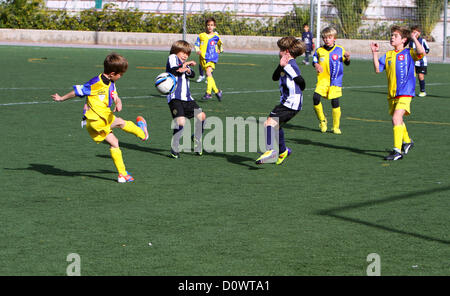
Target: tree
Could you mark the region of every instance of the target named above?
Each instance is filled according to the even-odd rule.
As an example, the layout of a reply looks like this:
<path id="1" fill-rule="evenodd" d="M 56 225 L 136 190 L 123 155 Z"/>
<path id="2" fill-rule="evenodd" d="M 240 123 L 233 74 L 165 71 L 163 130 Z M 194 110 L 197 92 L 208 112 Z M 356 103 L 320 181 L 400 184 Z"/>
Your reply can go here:
<path id="1" fill-rule="evenodd" d="M 432 41 L 431 33 L 433 30 L 436 24 L 440 19 L 443 11 L 443 0 L 415 0 L 416 8 L 416 15 L 418 23 L 421 28 L 423 37 L 428 40 Z"/>
<path id="2" fill-rule="evenodd" d="M 345 38 L 356 38 L 358 35 L 358 31 L 362 23 L 362 19 L 369 4 L 370 0 L 331 0 L 330 3 L 337 9 L 340 29 Z"/>

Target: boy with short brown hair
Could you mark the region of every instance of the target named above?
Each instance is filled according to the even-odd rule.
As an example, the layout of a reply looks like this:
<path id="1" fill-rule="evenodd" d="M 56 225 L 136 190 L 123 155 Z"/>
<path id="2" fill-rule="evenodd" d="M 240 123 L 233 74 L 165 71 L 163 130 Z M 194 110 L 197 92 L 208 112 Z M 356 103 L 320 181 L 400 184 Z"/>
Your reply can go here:
<path id="1" fill-rule="evenodd" d="M 371 48 L 373 55 L 374 72 L 379 73 L 386 70 L 388 85 L 388 99 L 389 113 L 392 117 L 394 143 L 394 147 L 389 155 L 385 156 L 385 160 L 397 160 L 402 159 L 404 154 L 407 154 L 414 144 L 408 133 L 403 117 L 410 115 L 410 104 L 412 99 L 415 95 L 415 72 L 414 62 L 420 60 L 425 54 L 425 50 L 418 40 L 418 36 L 417 32 L 412 33 L 408 28 L 395 25 L 391 27 L 391 34 L 390 45 L 394 48 L 378 59 L 379 45 L 376 43 L 371 43 Z M 416 49 L 406 47 L 411 39 L 416 46 Z"/>
<path id="2" fill-rule="evenodd" d="M 104 59 L 104 71 L 87 82 L 83 85 L 74 85 L 72 91 L 62 96 L 56 93 L 52 95 L 54 101 L 61 102 L 76 97 L 87 97 L 86 104 L 87 108 L 85 114 L 87 131 L 93 140 L 97 143 L 105 141 L 109 143 L 111 156 L 119 174 L 118 179 L 119 183 L 133 182 L 134 179 L 126 170 L 117 137 L 113 134 L 112 129 L 119 128 L 140 138 L 144 141 L 149 138 L 146 120 L 141 116 L 136 117 L 137 125 L 131 121 L 127 121 L 114 115 L 114 112 L 120 112 L 122 109 L 122 102 L 117 93 L 115 82 L 122 77 L 127 70 L 128 66 L 128 62 L 126 58 L 116 53 L 111 53 Z M 111 108 L 113 102 L 115 106 L 112 111 Z"/>

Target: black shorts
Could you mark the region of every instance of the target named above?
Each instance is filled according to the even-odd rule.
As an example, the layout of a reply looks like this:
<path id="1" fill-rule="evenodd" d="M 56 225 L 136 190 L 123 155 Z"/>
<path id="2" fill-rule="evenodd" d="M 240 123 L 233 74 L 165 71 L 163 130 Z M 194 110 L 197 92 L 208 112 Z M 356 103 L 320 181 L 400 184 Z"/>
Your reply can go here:
<path id="1" fill-rule="evenodd" d="M 195 101 L 184 101 L 176 99 L 174 99 L 169 102 L 169 106 L 173 118 L 180 117 L 182 116 L 187 118 L 190 119 L 194 117 L 194 110 L 197 109 L 201 112 L 202 112 L 202 110 L 197 104 Z"/>
<path id="2" fill-rule="evenodd" d="M 422 74 L 426 75 L 427 73 L 427 66 L 415 66 L 416 75 L 417 74 Z"/>
<path id="3" fill-rule="evenodd" d="M 275 118 L 273 117 L 278 117 L 280 125 L 287 122 L 295 116 L 299 111 L 300 110 L 293 110 L 281 104 L 275 106 L 273 110 L 270 112 L 269 117 Z"/>

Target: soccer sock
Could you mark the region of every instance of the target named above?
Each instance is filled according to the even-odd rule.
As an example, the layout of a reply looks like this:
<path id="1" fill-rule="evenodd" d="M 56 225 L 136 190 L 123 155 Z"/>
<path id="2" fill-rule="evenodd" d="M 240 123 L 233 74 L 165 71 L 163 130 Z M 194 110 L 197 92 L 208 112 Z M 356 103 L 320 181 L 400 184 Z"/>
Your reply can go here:
<path id="1" fill-rule="evenodd" d="M 341 112 L 341 108 L 339 107 L 335 108 L 332 108 L 333 125 L 333 129 L 339 129 L 340 125 Z"/>
<path id="2" fill-rule="evenodd" d="M 212 92 L 213 90 L 216 94 L 219 91 L 217 87 L 214 79 L 213 76 L 208 76 L 207 79 L 207 89 L 206 93 L 209 94 L 213 93 Z"/>
<path id="3" fill-rule="evenodd" d="M 284 135 L 284 131 L 280 126 L 279 131 L 279 152 L 280 154 L 286 151 L 287 148 L 286 148 Z"/>
<path id="4" fill-rule="evenodd" d="M 271 150 L 273 150 L 273 146 L 274 140 L 273 135 L 274 137 L 274 127 L 273 127 L 269 125 L 267 126 L 266 127 L 266 151 Z"/>
<path id="5" fill-rule="evenodd" d="M 409 143 L 411 142 L 411 138 L 410 138 L 405 124 L 403 122 L 403 129 L 404 127 L 403 134 L 403 143 Z"/>
<path id="6" fill-rule="evenodd" d="M 172 146 L 172 150 L 177 153 L 179 152 L 179 145 L 180 139 L 183 133 L 182 130 L 183 130 L 183 126 L 179 126 L 178 128 L 173 129 Z"/>
<path id="7" fill-rule="evenodd" d="M 397 150 L 401 151 L 402 143 L 403 139 L 404 127 L 403 125 L 395 125 L 393 126 L 394 144 L 394 148 L 399 149 Z"/>
<path id="8" fill-rule="evenodd" d="M 321 103 L 321 102 L 318 103 L 320 104 L 314 105 L 314 109 L 317 117 L 320 122 L 325 120 L 325 116 L 323 111 L 323 107 Z"/>
<path id="9" fill-rule="evenodd" d="M 128 133 L 134 134 L 136 136 L 142 139 L 145 139 L 145 134 L 143 130 L 137 126 L 134 122 L 130 121 L 125 121 L 125 126 L 121 129 L 124 131 Z"/>
<path id="10" fill-rule="evenodd" d="M 110 148 L 110 153 L 117 170 L 119 174 L 127 175 L 126 169 L 123 160 L 122 153 L 119 147 L 115 148 Z"/>
<path id="11" fill-rule="evenodd" d="M 419 80 L 420 90 L 421 92 L 425 92 L 425 80 Z"/>

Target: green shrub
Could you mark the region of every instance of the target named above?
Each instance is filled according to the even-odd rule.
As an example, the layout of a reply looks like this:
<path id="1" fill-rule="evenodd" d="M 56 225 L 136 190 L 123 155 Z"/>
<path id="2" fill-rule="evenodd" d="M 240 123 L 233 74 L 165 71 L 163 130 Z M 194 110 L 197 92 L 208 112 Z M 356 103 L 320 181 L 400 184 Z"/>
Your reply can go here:
<path id="1" fill-rule="evenodd" d="M 364 15 L 370 1 L 371 0 L 333 0 L 329 2 L 337 9 L 338 15 L 338 27 L 342 34 L 344 38 L 360 38 L 359 29 L 362 23 L 362 18 Z"/>
<path id="2" fill-rule="evenodd" d="M 418 20 L 418 24 L 420 25 L 422 32 L 422 36 L 429 41 L 433 41 L 432 39 L 431 33 L 434 28 L 436 24 L 440 19 L 443 11 L 443 0 L 415 0 L 416 6 L 416 13 Z"/>
<path id="3" fill-rule="evenodd" d="M 102 9 L 88 9 L 72 15 L 65 10 L 49 10 L 45 5 L 45 0 L 3 0 L 0 4 L 0 28 L 32 29 L 70 30 L 128 32 L 179 33 L 183 33 L 183 16 L 176 14 L 166 14 L 144 13 L 134 8 L 124 9 L 118 9 L 117 5 L 110 3 L 105 4 Z M 191 14 L 187 16 L 186 23 L 187 34 L 198 34 L 205 29 L 204 20 L 209 17 L 215 17 L 217 24 L 217 31 L 222 35 L 267 36 L 301 36 L 303 24 L 310 21 L 309 9 L 294 5 L 294 9 L 281 17 L 250 18 L 240 17 L 234 12 L 227 11 L 219 12 L 206 11 L 201 14 Z M 338 12 L 338 17 L 332 20 L 343 38 L 355 38 L 388 39 L 390 32 L 387 23 L 376 24 L 367 28 L 361 28 L 362 18 L 370 0 L 331 0 Z M 441 0 L 416 0 L 417 6 L 424 14 L 416 14 L 424 36 L 428 36 L 442 13 Z"/>

